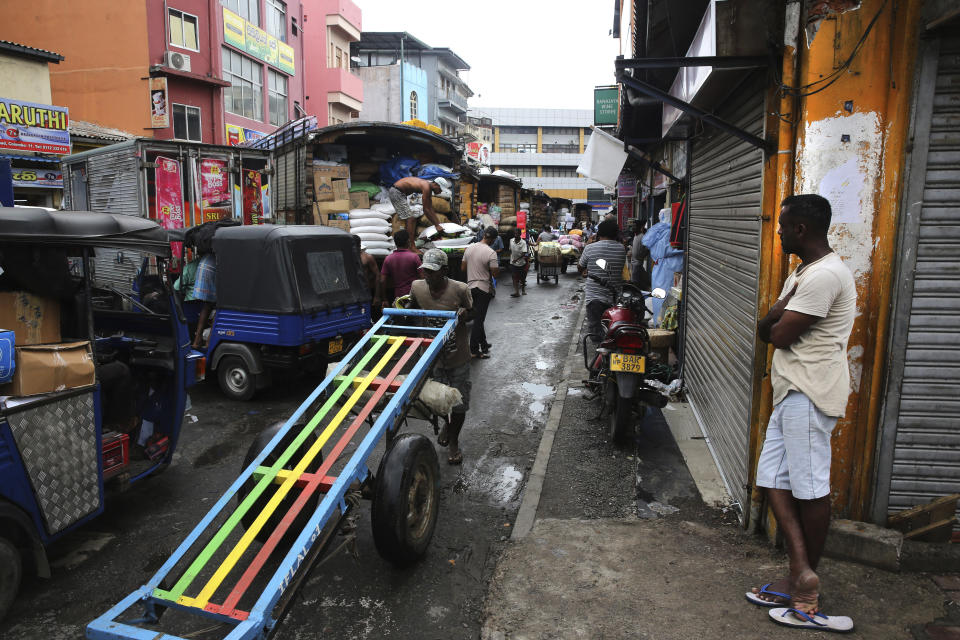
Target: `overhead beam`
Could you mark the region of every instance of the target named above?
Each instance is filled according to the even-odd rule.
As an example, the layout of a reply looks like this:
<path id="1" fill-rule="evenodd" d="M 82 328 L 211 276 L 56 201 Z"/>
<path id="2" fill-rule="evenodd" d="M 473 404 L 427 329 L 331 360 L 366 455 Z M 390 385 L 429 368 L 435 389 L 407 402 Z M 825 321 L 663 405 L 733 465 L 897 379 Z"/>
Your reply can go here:
<path id="1" fill-rule="evenodd" d="M 624 73 L 620 73 L 617 80 L 626 86 L 644 94 L 657 99 L 697 118 L 703 122 L 721 130 L 769 153 L 773 153 L 775 149 L 771 143 L 737 127 L 693 105 L 655 87 L 647 83 L 631 78 Z"/>
<path id="2" fill-rule="evenodd" d="M 738 69 L 767 67 L 770 63 L 770 58 L 763 56 L 702 56 L 698 57 L 691 56 L 687 57 L 653 57 L 628 59 L 620 58 L 615 60 L 616 70 L 631 69 L 650 69 L 706 66 L 729 69 Z"/>
<path id="3" fill-rule="evenodd" d="M 650 155 L 632 145 L 625 145 L 625 149 L 629 155 L 647 164 L 654 170 L 672 180 L 678 183 L 682 181 L 667 170 L 658 162 L 654 160 Z"/>

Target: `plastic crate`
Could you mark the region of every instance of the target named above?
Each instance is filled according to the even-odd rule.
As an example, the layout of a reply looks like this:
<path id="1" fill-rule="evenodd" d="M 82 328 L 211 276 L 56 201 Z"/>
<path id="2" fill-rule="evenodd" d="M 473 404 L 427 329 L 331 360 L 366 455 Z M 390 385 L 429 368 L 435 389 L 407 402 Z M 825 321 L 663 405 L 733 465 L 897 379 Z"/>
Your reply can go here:
<path id="1" fill-rule="evenodd" d="M 106 480 L 120 473 L 129 464 L 129 436 L 126 434 L 110 432 L 103 435 L 102 446 L 103 474 L 103 479 Z"/>

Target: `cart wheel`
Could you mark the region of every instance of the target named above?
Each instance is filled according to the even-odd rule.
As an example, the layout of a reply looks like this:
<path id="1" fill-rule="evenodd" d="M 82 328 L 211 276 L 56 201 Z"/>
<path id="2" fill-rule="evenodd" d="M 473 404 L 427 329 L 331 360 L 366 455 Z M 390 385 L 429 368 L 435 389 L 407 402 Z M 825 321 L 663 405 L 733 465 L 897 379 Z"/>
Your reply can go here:
<path id="1" fill-rule="evenodd" d="M 22 576 L 22 558 L 18 548 L 9 540 L 4 537 L 0 537 L 0 621 L 4 618 L 18 592 Z"/>
<path id="2" fill-rule="evenodd" d="M 381 460 L 378 470 L 371 511 L 373 532 L 375 545 L 380 555 L 387 560 L 401 566 L 412 564 L 425 554 L 436 525 L 439 503 L 439 467 L 436 453 L 432 444 L 426 437 L 418 434 L 405 434 L 396 438 L 393 444 Z"/>
<path id="3" fill-rule="evenodd" d="M 271 517 L 254 537 L 258 542 L 265 543 L 295 501 L 300 492 L 297 488 L 293 488 L 286 495 Z M 281 544 L 291 545 L 307 523 L 319 504 L 320 494 L 315 492 L 304 506 L 282 539 Z M 264 429 L 251 444 L 245 457 L 241 471 L 250 465 L 282 427 L 284 423 L 279 422 Z M 274 495 L 278 485 L 274 484 L 266 487 L 251 506 L 240 519 L 244 529 L 249 529 Z M 297 422 L 273 450 L 266 456 L 260 466 L 271 467 L 295 438 L 304 425 Z M 282 468 L 293 469 L 307 450 L 316 440 L 316 434 L 311 434 Z M 242 503 L 258 483 L 258 479 L 251 477 L 240 488 L 237 493 L 238 503 Z M 310 465 L 309 470 L 316 471 L 322 464 L 322 451 Z"/>
<path id="4" fill-rule="evenodd" d="M 237 356 L 227 356 L 219 363 L 217 370 L 219 385 L 224 394 L 233 400 L 246 401 L 252 398 L 256 389 L 256 376 L 251 372 L 242 358 Z"/>

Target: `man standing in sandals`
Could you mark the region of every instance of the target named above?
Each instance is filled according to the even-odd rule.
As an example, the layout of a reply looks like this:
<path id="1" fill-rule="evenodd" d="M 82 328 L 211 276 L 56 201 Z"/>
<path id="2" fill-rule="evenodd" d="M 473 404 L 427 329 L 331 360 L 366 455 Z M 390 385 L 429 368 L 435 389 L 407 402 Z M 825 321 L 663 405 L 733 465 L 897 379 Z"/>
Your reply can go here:
<path id="1" fill-rule="evenodd" d="M 828 617 L 818 610 L 820 581 L 816 572 L 830 524 L 831 434 L 839 418 L 845 413 L 850 387 L 847 347 L 856 311 L 856 288 L 851 272 L 829 246 L 827 235 L 831 217 L 830 202 L 818 195 L 799 195 L 786 198 L 781 205 L 778 234 L 785 254 L 798 256 L 802 264 L 787 278 L 779 300 L 758 323 L 759 338 L 775 346 L 771 372 L 774 405 L 758 465 L 756 484 L 766 490 L 766 497 L 785 539 L 789 560 L 789 575 L 747 592 L 747 599 L 760 606 L 779 607 L 769 612 L 774 621 L 790 626 L 840 631 L 853 626 L 847 617 Z"/>
<path id="2" fill-rule="evenodd" d="M 388 190 L 388 195 L 399 218 L 404 221 L 406 230 L 411 239 L 415 239 L 418 216 L 410 207 L 407 196 L 417 193 L 422 195 L 423 214 L 435 227 L 438 233 L 444 233 L 432 205 L 432 195 L 441 193 L 442 187 L 435 181 L 430 181 L 415 177 L 405 177 L 395 182 L 393 186 Z"/>
<path id="3" fill-rule="evenodd" d="M 470 372 L 469 329 L 467 325 L 473 314 L 473 300 L 466 284 L 449 279 L 447 255 L 440 249 L 429 249 L 424 253 L 422 267 L 424 279 L 414 281 L 410 287 L 411 308 L 434 310 L 457 311 L 458 319 L 453 340 L 449 341 L 434 366 L 431 375 L 436 381 L 455 388 L 461 393 L 462 402 L 451 410 L 449 421 L 438 436 L 438 445 L 448 447 L 448 463 L 452 465 L 462 464 L 463 456 L 459 446 L 459 438 L 469 406 L 471 385 Z"/>

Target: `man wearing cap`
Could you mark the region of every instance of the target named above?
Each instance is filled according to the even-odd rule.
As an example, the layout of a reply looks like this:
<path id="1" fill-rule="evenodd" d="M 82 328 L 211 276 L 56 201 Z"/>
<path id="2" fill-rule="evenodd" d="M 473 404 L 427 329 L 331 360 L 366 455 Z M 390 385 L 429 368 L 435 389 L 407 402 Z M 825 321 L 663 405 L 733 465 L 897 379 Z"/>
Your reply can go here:
<path id="1" fill-rule="evenodd" d="M 459 447 L 459 436 L 465 421 L 465 415 L 468 409 L 471 390 L 469 336 L 467 325 L 473 314 L 472 298 L 467 284 L 449 279 L 447 255 L 440 249 L 429 249 L 424 254 L 421 268 L 425 279 L 413 281 L 410 289 L 411 307 L 427 310 L 457 311 L 458 320 L 453 341 L 446 344 L 433 369 L 432 376 L 436 381 L 458 389 L 462 396 L 462 403 L 453 408 L 448 424 L 438 436 L 438 445 L 448 447 L 448 464 L 461 465 L 463 457 Z"/>
<path id="2" fill-rule="evenodd" d="M 400 219 L 405 221 L 406 229 L 411 239 L 416 237 L 416 231 L 418 216 L 410 207 L 407 196 L 417 193 L 422 195 L 423 214 L 435 227 L 438 233 L 443 233 L 441 225 L 432 205 L 432 195 L 441 193 L 442 189 L 440 181 L 446 182 L 442 177 L 431 181 L 411 176 L 399 179 L 388 191 L 388 195 L 393 206 Z"/>
<path id="3" fill-rule="evenodd" d="M 466 271 L 467 283 L 471 293 L 475 310 L 475 318 L 470 339 L 470 352 L 474 358 L 489 358 L 490 343 L 487 341 L 484 326 L 484 322 L 490 302 L 494 295 L 492 280 L 499 276 L 499 260 L 496 252 L 491 246 L 499 237 L 496 227 L 490 226 L 484 230 L 482 241 L 469 245 L 463 254 L 461 268 Z"/>

